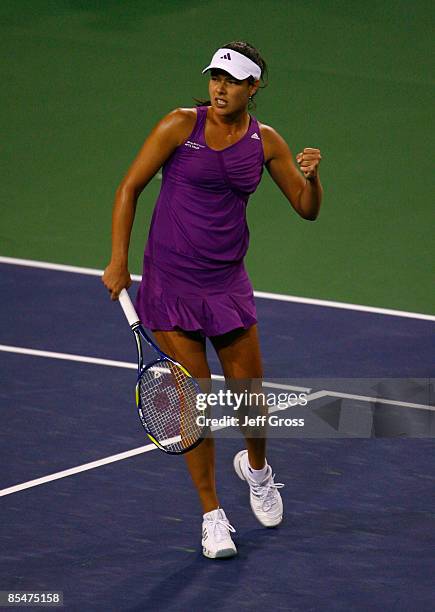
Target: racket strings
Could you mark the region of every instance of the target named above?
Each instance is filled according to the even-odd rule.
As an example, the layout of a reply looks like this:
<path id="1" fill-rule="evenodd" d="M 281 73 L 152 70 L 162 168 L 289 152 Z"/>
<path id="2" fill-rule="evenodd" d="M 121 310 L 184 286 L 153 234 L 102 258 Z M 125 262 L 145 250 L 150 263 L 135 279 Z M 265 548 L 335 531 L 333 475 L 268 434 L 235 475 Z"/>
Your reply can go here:
<path id="1" fill-rule="evenodd" d="M 197 397 L 198 389 L 193 379 L 185 374 L 181 368 L 168 360 L 163 360 L 143 371 L 138 383 L 140 402 L 139 407 L 148 430 L 158 442 L 168 450 L 175 452 L 179 452 L 193 445 L 201 436 L 204 427 L 199 425 L 197 420 L 201 413 L 197 410 Z"/>

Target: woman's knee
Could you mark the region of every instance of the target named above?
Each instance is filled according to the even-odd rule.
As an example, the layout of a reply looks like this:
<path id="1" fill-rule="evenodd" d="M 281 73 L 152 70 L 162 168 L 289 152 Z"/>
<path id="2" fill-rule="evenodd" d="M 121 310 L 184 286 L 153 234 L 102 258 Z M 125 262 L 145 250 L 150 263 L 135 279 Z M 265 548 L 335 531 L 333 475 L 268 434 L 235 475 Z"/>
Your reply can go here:
<path id="1" fill-rule="evenodd" d="M 239 329 L 219 337 L 215 337 L 211 339 L 219 358 L 226 378 L 233 380 L 247 379 L 252 380 L 262 379 L 263 375 L 263 366 L 256 324 L 247 330 Z"/>
<path id="2" fill-rule="evenodd" d="M 198 379 L 206 380 L 211 378 L 211 375 L 206 356 L 205 340 L 199 336 L 179 330 L 175 331 L 153 331 L 158 345 L 163 352 L 167 353 L 170 357 L 183 365 L 189 372 L 193 376 Z"/>

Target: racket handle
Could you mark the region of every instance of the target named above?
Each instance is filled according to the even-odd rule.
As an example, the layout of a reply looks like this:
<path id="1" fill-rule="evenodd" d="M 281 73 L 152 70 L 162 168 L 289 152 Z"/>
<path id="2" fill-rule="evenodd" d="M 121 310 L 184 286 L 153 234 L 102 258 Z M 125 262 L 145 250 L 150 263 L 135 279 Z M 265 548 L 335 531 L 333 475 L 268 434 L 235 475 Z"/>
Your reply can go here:
<path id="1" fill-rule="evenodd" d="M 126 289 L 122 289 L 119 295 L 119 301 L 130 326 L 133 327 L 140 323 L 140 320 L 132 303 L 128 293 Z"/>

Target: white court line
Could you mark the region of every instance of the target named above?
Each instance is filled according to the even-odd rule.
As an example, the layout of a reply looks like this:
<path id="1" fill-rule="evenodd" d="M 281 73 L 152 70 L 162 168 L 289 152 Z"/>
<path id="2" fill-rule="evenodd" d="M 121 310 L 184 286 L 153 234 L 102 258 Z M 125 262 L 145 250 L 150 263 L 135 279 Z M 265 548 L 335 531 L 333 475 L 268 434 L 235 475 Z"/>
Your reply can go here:
<path id="1" fill-rule="evenodd" d="M 18 354 L 63 360 L 109 366 L 132 369 L 137 369 L 137 365 L 134 363 L 91 357 L 71 354 L 39 350 L 21 347 L 0 344 L 0 351 Z"/>
<path id="2" fill-rule="evenodd" d="M 137 370 L 137 364 L 132 362 L 119 361 L 93 357 L 64 353 L 46 351 L 10 345 L 4 345 L 0 344 L 0 351 L 16 354 L 20 354 L 38 357 L 56 359 L 68 361 L 94 364 L 99 365 Z M 263 381 L 263 386 L 274 388 L 293 391 L 300 391 L 307 392 L 311 391 L 311 387 L 304 387 L 287 385 Z M 211 374 L 212 380 L 224 381 L 225 379 L 223 375 Z"/>
<path id="3" fill-rule="evenodd" d="M 0 490 L 0 496 L 4 496 L 49 482 L 60 479 L 118 461 L 137 455 L 154 450 L 157 448 L 153 443 L 148 445 L 144 446 L 88 463 L 55 473 Z"/>
<path id="4" fill-rule="evenodd" d="M 254 295 L 258 298 L 297 303 L 350 310 L 401 317 L 418 319 L 422 320 L 435 321 L 435 315 L 375 307 L 356 304 L 309 298 L 289 295 L 258 291 L 254 291 Z M 22 266 L 33 267 L 42 269 L 53 270 L 97 276 L 101 276 L 104 271 L 96 269 L 65 265 L 39 261 L 0 256 L 0 263 Z M 141 275 L 131 275 L 132 280 L 137 281 L 141 280 Z"/>
<path id="5" fill-rule="evenodd" d="M 396 310 L 355 304 L 316 299 L 294 296 L 255 291 L 254 292 L 255 297 L 297 303 L 342 309 L 386 315 L 432 321 L 435 321 L 435 315 L 431 315 L 420 313 Z"/>
<path id="6" fill-rule="evenodd" d="M 84 267 L 80 267 L 41 261 L 13 258 L 0 256 L 0 263 L 29 267 L 73 273 L 96 276 L 102 276 L 103 270 Z M 137 275 L 132 275 L 132 280 L 141 280 L 141 276 Z"/>
<path id="7" fill-rule="evenodd" d="M 75 362 L 80 362 L 113 367 L 132 369 L 136 370 L 137 366 L 135 363 L 70 354 L 46 351 L 0 344 L 0 351 L 18 354 L 63 360 Z M 335 397 L 397 405 L 410 408 L 431 410 L 435 410 L 435 407 L 428 406 L 423 404 L 412 403 L 344 393 L 331 391 L 317 391 L 307 397 L 308 400 L 312 399 L 316 399 L 325 395 Z M 312 388 L 306 387 L 269 382 L 265 380 L 262 385 L 265 387 L 293 391 L 310 392 Z M 224 381 L 224 376 L 213 374 L 210 376 L 214 380 Z"/>
<path id="8" fill-rule="evenodd" d="M 154 443 L 75 467 L 6 488 L 0 491 L 0 496 L 4 496 L 56 480 L 118 461 L 143 453 L 156 450 Z M 40 357 L 87 363 L 121 368 L 136 369 L 136 364 L 122 361 L 103 359 L 70 354 L 52 352 L 5 345 L 0 345 L 0 351 Z M 381 398 L 374 398 L 325 390 L 321 390 L 310 394 L 306 397 L 308 402 L 324 397 L 337 397 L 379 403 L 397 405 L 410 408 L 435 411 L 435 407 L 420 404 L 403 402 Z M 272 388 L 310 392 L 311 388 L 286 385 L 264 381 L 263 386 Z M 214 380 L 225 380 L 222 375 L 211 375 Z M 272 406 L 270 412 L 275 412 Z M 220 425 L 217 429 L 223 429 Z"/>
<path id="9" fill-rule="evenodd" d="M 92 469 L 133 456 L 157 449 L 152 444 L 134 449 L 66 470 L 0 490 L 0 496 L 3 496 Z M 255 296 L 260 298 L 300 303 L 362 311 L 388 315 L 435 321 L 435 316 L 423 314 L 344 303 L 255 291 Z M 136 364 L 126 362 L 53 352 L 4 345 L 0 345 L 1 351 L 51 358 L 132 369 L 136 369 Z M 31 267 L 97 276 L 101 276 L 101 270 L 71 266 L 46 262 L 5 257 L 0 256 L 0 263 Z M 398 402 L 381 398 L 369 398 L 362 396 L 325 391 L 318 391 L 308 396 L 309 401 L 326 396 L 331 396 L 368 401 L 373 401 L 429 410 L 435 410 L 434 407 L 403 402 Z M 310 391 L 310 388 L 286 386 L 271 383 L 268 385 L 265 381 L 264 386 L 303 391 Z M 224 376 L 212 375 L 213 379 L 223 380 Z M 133 280 L 140 281 L 141 277 L 137 275 L 132 275 Z"/>
<path id="10" fill-rule="evenodd" d="M 384 398 L 365 396 L 332 391 L 328 390 L 319 390 L 307 396 L 307 402 L 324 397 L 335 397 L 345 399 L 350 399 L 360 401 L 371 402 L 377 404 L 384 404 L 404 407 L 407 408 L 419 409 L 431 411 L 435 411 L 435 406 L 430 405 L 406 402 Z"/>
<path id="11" fill-rule="evenodd" d="M 103 466 L 115 462 L 119 461 L 144 453 L 156 450 L 158 449 L 154 444 L 151 444 L 127 451 L 68 469 L 16 485 L 0 490 L 0 497 L 5 496 L 50 482 Z M 307 401 L 310 402 L 323 397 L 336 397 L 359 400 L 371 402 L 397 405 L 428 410 L 435 411 L 435 406 L 429 406 L 396 401 L 383 398 L 373 398 L 365 396 L 357 395 L 321 390 L 308 395 Z M 277 407 L 270 407 L 269 413 L 280 411 L 281 409 Z M 226 425 L 211 427 L 215 431 L 226 428 Z"/>

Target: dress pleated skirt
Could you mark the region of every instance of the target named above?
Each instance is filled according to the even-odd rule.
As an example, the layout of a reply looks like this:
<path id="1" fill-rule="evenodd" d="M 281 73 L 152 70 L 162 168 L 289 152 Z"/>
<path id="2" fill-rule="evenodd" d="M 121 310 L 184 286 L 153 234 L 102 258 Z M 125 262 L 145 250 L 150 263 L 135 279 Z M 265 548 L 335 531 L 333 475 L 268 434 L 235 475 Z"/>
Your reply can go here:
<path id="1" fill-rule="evenodd" d="M 142 279 L 136 299 L 136 309 L 144 326 L 153 331 L 168 331 L 173 330 L 198 331 L 208 337 L 220 335 L 239 328 L 247 329 L 257 322 L 255 305 L 252 285 L 242 261 L 211 268 L 204 268 L 185 266 L 172 266 L 163 260 L 155 261 L 145 254 Z"/>

